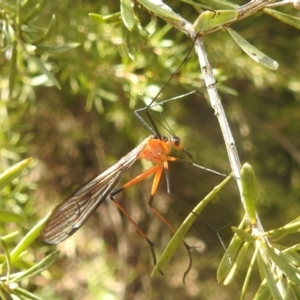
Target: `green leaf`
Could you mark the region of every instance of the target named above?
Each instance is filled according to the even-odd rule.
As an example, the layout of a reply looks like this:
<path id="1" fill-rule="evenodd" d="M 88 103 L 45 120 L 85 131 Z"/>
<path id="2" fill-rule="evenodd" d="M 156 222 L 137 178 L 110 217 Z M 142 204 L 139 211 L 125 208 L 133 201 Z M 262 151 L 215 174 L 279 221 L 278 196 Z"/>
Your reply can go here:
<path id="1" fill-rule="evenodd" d="M 224 0 L 201 0 L 201 4 L 205 4 L 210 7 L 214 9 L 221 9 L 225 10 L 232 9 L 237 9 L 239 6 L 228 1 Z"/>
<path id="2" fill-rule="evenodd" d="M 1 300 L 13 300 L 15 299 L 11 297 L 10 291 L 8 287 L 7 287 L 5 283 L 3 283 L 1 288 L 0 289 L 0 296 Z"/>
<path id="3" fill-rule="evenodd" d="M 23 279 L 27 278 L 32 277 L 39 274 L 48 268 L 57 258 L 60 252 L 58 249 L 47 256 L 41 261 L 32 267 L 10 280 L 7 282 L 17 282 L 22 280 Z"/>
<path id="4" fill-rule="evenodd" d="M 44 52 L 52 53 L 53 54 L 57 54 L 66 52 L 75 48 L 81 45 L 79 44 L 81 43 L 70 43 L 68 44 L 59 46 L 55 46 L 39 45 L 36 46 L 37 50 Z"/>
<path id="5" fill-rule="evenodd" d="M 232 267 L 233 262 L 242 245 L 243 241 L 239 236 L 235 234 L 228 248 L 223 256 L 220 264 L 217 271 L 217 278 L 218 282 L 222 281 L 223 279 L 227 277 Z"/>
<path id="6" fill-rule="evenodd" d="M 288 281 L 288 284 L 287 295 L 286 299 L 300 299 L 300 290 L 299 286 L 294 284 L 290 281 Z M 287 296 L 291 295 L 290 296 L 290 297 Z"/>
<path id="7" fill-rule="evenodd" d="M 235 233 L 226 251 L 223 256 L 218 268 L 217 273 L 217 278 L 218 282 L 222 281 L 228 274 L 232 266 L 232 264 L 243 242 L 243 240 L 236 234 Z M 242 229 L 244 226 L 246 218 L 244 217 L 242 221 L 239 226 L 239 229 L 243 230 Z"/>
<path id="8" fill-rule="evenodd" d="M 9 279 L 11 272 L 11 259 L 9 251 L 5 241 L 4 240 L 0 238 L 0 240 L 1 248 L 2 248 L 5 255 L 6 262 L 7 268 L 7 278 Z"/>
<path id="9" fill-rule="evenodd" d="M 171 258 L 176 250 L 183 242 L 185 236 L 187 232 L 190 228 L 197 217 L 200 213 L 205 207 L 213 198 L 224 186 L 231 179 L 231 175 L 228 176 L 217 186 L 202 200 L 199 203 L 188 216 L 184 221 L 179 228 L 175 233 L 171 240 L 166 247 L 164 251 L 154 268 L 151 274 L 151 277 L 159 273 L 161 270 L 167 263 Z"/>
<path id="10" fill-rule="evenodd" d="M 135 24 L 135 20 L 133 8 L 131 2 L 131 0 L 121 0 L 121 15 L 123 22 L 129 31 L 131 31 L 133 28 Z"/>
<path id="11" fill-rule="evenodd" d="M 33 19 L 41 12 L 45 5 L 46 0 L 42 0 L 38 2 L 40 3 L 36 3 L 33 1 L 24 1 L 22 6 L 22 10 L 21 19 L 22 24 L 26 24 L 27 23 L 31 20 Z"/>
<path id="12" fill-rule="evenodd" d="M 288 260 L 284 254 L 279 250 L 273 247 L 265 242 L 261 242 L 260 245 L 262 249 L 265 252 L 269 259 L 271 259 L 284 274 L 292 281 L 299 286 L 300 282 L 300 272 L 297 268 L 290 264 Z"/>
<path id="13" fill-rule="evenodd" d="M 15 81 L 16 80 L 17 68 L 17 44 L 16 40 L 13 44 L 12 48 L 10 64 L 9 79 L 9 97 L 11 98 L 13 93 Z"/>
<path id="14" fill-rule="evenodd" d="M 262 10 L 264 11 L 263 12 L 285 23 L 300 30 L 300 18 L 295 17 L 290 15 L 279 12 L 278 11 L 266 8 Z"/>
<path id="15" fill-rule="evenodd" d="M 253 296 L 253 300 L 261 300 L 270 299 L 271 295 L 271 293 L 268 285 L 266 280 L 264 280 L 261 284 L 254 297 Z"/>
<path id="16" fill-rule="evenodd" d="M 98 23 L 102 23 L 100 24 L 107 23 L 117 23 L 121 21 L 122 20 L 121 13 L 119 12 L 115 13 L 110 15 L 104 16 L 98 14 L 92 13 L 89 14 L 90 19 Z"/>
<path id="17" fill-rule="evenodd" d="M 15 238 L 19 233 L 19 231 L 16 231 L 12 232 L 8 234 L 1 237 L 2 240 L 8 243 L 15 239 Z"/>
<path id="18" fill-rule="evenodd" d="M 227 285 L 231 283 L 234 279 L 238 273 L 239 270 L 244 261 L 250 243 L 246 242 L 245 242 L 240 249 L 236 257 L 233 262 L 231 269 L 224 281 L 224 285 Z"/>
<path id="19" fill-rule="evenodd" d="M 21 223 L 25 221 L 25 220 L 24 216 L 19 214 L 3 210 L 0 210 L 0 220 L 1 222 L 12 223 Z"/>
<path id="20" fill-rule="evenodd" d="M 255 241 L 256 239 L 256 237 L 251 235 L 248 231 L 237 228 L 233 226 L 231 227 L 234 232 L 244 241 L 250 242 L 250 243 Z"/>
<path id="21" fill-rule="evenodd" d="M 241 296 L 240 299 L 243 300 L 247 297 L 246 296 L 247 293 L 250 280 L 253 269 L 257 260 L 257 255 L 259 250 L 256 246 L 250 263 L 247 271 L 243 285 L 241 292 Z"/>
<path id="22" fill-rule="evenodd" d="M 226 27 L 226 29 L 234 40 L 244 52 L 248 55 L 255 61 L 259 63 L 272 70 L 276 70 L 279 66 L 277 62 L 266 55 L 252 45 L 235 31 L 233 29 Z"/>
<path id="23" fill-rule="evenodd" d="M 197 32 L 204 32 L 213 28 L 221 26 L 225 24 L 238 18 L 238 12 L 235 10 L 218 10 L 214 11 L 206 11 L 201 14 L 196 20 L 194 23 L 194 27 Z"/>
<path id="24" fill-rule="evenodd" d="M 299 232 L 300 230 L 300 221 L 296 221 L 298 222 L 290 223 L 282 227 L 272 230 L 268 231 L 263 233 L 262 236 L 268 236 L 281 235 L 281 237 L 282 237 L 288 234 L 295 233 Z"/>
<path id="25" fill-rule="evenodd" d="M 50 37 L 52 35 L 54 28 L 56 24 L 56 18 L 54 14 L 53 13 L 48 29 L 43 33 L 45 34 L 43 34 L 36 40 L 32 42 L 32 44 L 36 44 L 40 43 L 44 41 Z"/>
<path id="26" fill-rule="evenodd" d="M 297 244 L 293 246 L 282 250 L 282 254 L 286 257 L 287 261 L 289 261 L 289 263 L 293 265 L 298 266 L 300 261 L 300 253 L 299 255 L 297 251 L 299 251 L 300 249 L 300 244 Z M 280 248 L 281 247 L 276 245 L 276 246 L 279 250 Z"/>
<path id="27" fill-rule="evenodd" d="M 154 13 L 154 15 L 164 18 L 180 21 L 180 16 L 175 13 L 169 8 L 159 3 L 153 3 L 153 1 L 149 0 L 136 0 L 147 9 L 153 13 Z"/>
<path id="28" fill-rule="evenodd" d="M 244 204 L 246 212 L 250 221 L 251 225 L 256 225 L 256 195 L 257 197 L 256 188 L 256 183 L 254 171 L 251 165 L 247 163 L 246 163 L 242 166 L 241 173 L 241 183 L 242 201 Z"/>
<path id="29" fill-rule="evenodd" d="M 30 157 L 18 163 L 11 167 L 7 170 L 0 174 L 0 190 L 5 186 L 10 183 L 11 183 L 12 180 L 20 176 L 24 169 L 28 168 L 29 165 L 32 160 L 32 158 Z"/>
<path id="30" fill-rule="evenodd" d="M 42 72 L 43 73 L 47 76 L 48 80 L 52 82 L 58 89 L 61 89 L 61 87 L 59 83 L 53 74 L 46 68 L 44 64 L 38 57 L 32 56 L 30 57 L 33 61 L 38 67 Z"/>
<path id="31" fill-rule="evenodd" d="M 18 288 L 14 288 L 16 289 L 11 290 L 11 293 L 21 297 L 23 296 L 27 299 L 37 300 L 41 300 L 42 299 L 38 297 L 31 293 L 26 290 L 19 287 Z M 19 299 L 23 299 L 25 298 L 21 298 Z"/>
<path id="32" fill-rule="evenodd" d="M 12 251 L 11 254 L 11 260 L 12 264 L 17 261 L 19 257 L 22 253 L 24 251 L 39 237 L 40 233 L 41 230 L 44 224 L 44 223 L 48 217 L 48 214 L 47 216 L 36 224 L 25 236 Z"/>
<path id="33" fill-rule="evenodd" d="M 258 257 L 258 261 L 259 265 L 263 270 L 263 272 L 265 276 L 267 284 L 267 287 L 272 295 L 274 300 L 283 300 L 279 291 L 277 287 L 276 282 L 274 278 L 273 272 L 271 269 L 268 258 L 262 248 L 260 248 L 260 250 L 257 257 Z M 264 291 L 265 293 L 268 291 Z M 263 299 L 265 298 L 261 298 L 259 299 Z M 263 244 L 264 242 L 260 243 Z"/>

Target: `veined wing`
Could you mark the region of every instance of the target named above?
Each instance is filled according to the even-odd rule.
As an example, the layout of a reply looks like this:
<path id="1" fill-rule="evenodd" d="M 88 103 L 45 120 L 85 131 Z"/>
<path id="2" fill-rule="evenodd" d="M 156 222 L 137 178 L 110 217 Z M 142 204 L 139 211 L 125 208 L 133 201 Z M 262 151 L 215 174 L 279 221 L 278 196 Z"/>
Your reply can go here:
<path id="1" fill-rule="evenodd" d="M 150 138 L 148 137 L 134 149 L 105 171 L 78 189 L 73 195 L 69 197 L 60 204 L 52 211 L 41 232 L 41 238 L 46 242 L 52 244 L 60 243 L 76 232 L 90 216 L 95 210 L 106 198 L 119 181 L 122 176 L 132 165 L 136 160 L 147 144 Z"/>

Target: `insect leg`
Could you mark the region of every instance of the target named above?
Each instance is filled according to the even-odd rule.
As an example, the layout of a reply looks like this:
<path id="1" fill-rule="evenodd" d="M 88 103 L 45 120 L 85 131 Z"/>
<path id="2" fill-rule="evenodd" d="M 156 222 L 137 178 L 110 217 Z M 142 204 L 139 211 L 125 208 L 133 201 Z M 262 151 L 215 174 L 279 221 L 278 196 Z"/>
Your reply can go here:
<path id="1" fill-rule="evenodd" d="M 168 166 L 168 162 L 166 160 L 163 165 L 159 166 L 155 175 L 152 186 L 150 198 L 148 203 L 150 207 L 153 211 L 168 227 L 174 234 L 176 231 L 173 227 L 168 221 L 158 210 L 153 204 L 155 193 L 156 195 L 157 188 L 161 178 L 163 171 L 165 171 L 166 176 L 167 188 L 167 192 L 173 199 L 178 200 L 171 194 L 170 182 Z M 188 252 L 189 259 L 189 263 L 188 267 L 184 273 L 183 281 L 185 282 L 185 279 L 190 270 L 192 266 L 192 262 L 191 247 L 185 242 L 183 242 L 183 244 L 187 250 Z M 176 158 L 171 157 L 170 159 L 172 160 L 176 160 Z"/>
<path id="2" fill-rule="evenodd" d="M 124 185 L 120 188 L 110 193 L 110 198 L 113 202 L 124 215 L 133 225 L 144 239 L 145 239 L 148 244 L 150 248 L 153 260 L 155 266 L 157 262 L 155 253 L 154 248 L 154 244 L 145 234 L 139 227 L 137 224 L 131 217 L 121 204 L 114 199 L 115 195 L 121 192 L 125 189 L 135 184 L 149 176 L 155 173 L 156 175 L 157 169 L 160 167 L 157 165 L 155 165 L 141 174 L 136 177 Z M 162 271 L 160 273 L 163 275 Z"/>

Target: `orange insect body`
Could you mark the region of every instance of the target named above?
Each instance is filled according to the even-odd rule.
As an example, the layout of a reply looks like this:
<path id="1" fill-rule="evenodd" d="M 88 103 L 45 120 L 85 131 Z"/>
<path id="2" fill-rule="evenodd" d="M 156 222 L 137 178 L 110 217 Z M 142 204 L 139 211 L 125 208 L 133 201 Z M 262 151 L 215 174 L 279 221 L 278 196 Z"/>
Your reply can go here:
<path id="1" fill-rule="evenodd" d="M 177 148 L 181 150 L 183 149 L 183 148 L 178 137 L 177 136 L 175 141 L 171 138 L 162 137 L 164 138 L 162 140 L 158 139 L 150 138 L 145 147 L 139 155 L 138 159 L 145 159 L 152 162 L 156 165 L 163 165 L 163 163 L 169 160 L 170 160 L 170 156 L 171 148 Z"/>

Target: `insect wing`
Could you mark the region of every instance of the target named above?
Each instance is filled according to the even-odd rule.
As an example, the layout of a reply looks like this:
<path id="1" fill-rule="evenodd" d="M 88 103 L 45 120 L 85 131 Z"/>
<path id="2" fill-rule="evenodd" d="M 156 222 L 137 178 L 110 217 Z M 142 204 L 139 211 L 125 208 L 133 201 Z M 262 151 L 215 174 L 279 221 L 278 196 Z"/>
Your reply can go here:
<path id="1" fill-rule="evenodd" d="M 62 242 L 77 231 L 95 210 L 106 198 L 118 182 L 122 176 L 132 165 L 136 160 L 147 144 L 149 139 L 148 137 L 140 144 L 120 160 L 105 171 L 78 189 L 75 193 L 60 204 L 54 209 L 41 232 L 41 237 L 46 243 L 55 244 Z"/>

